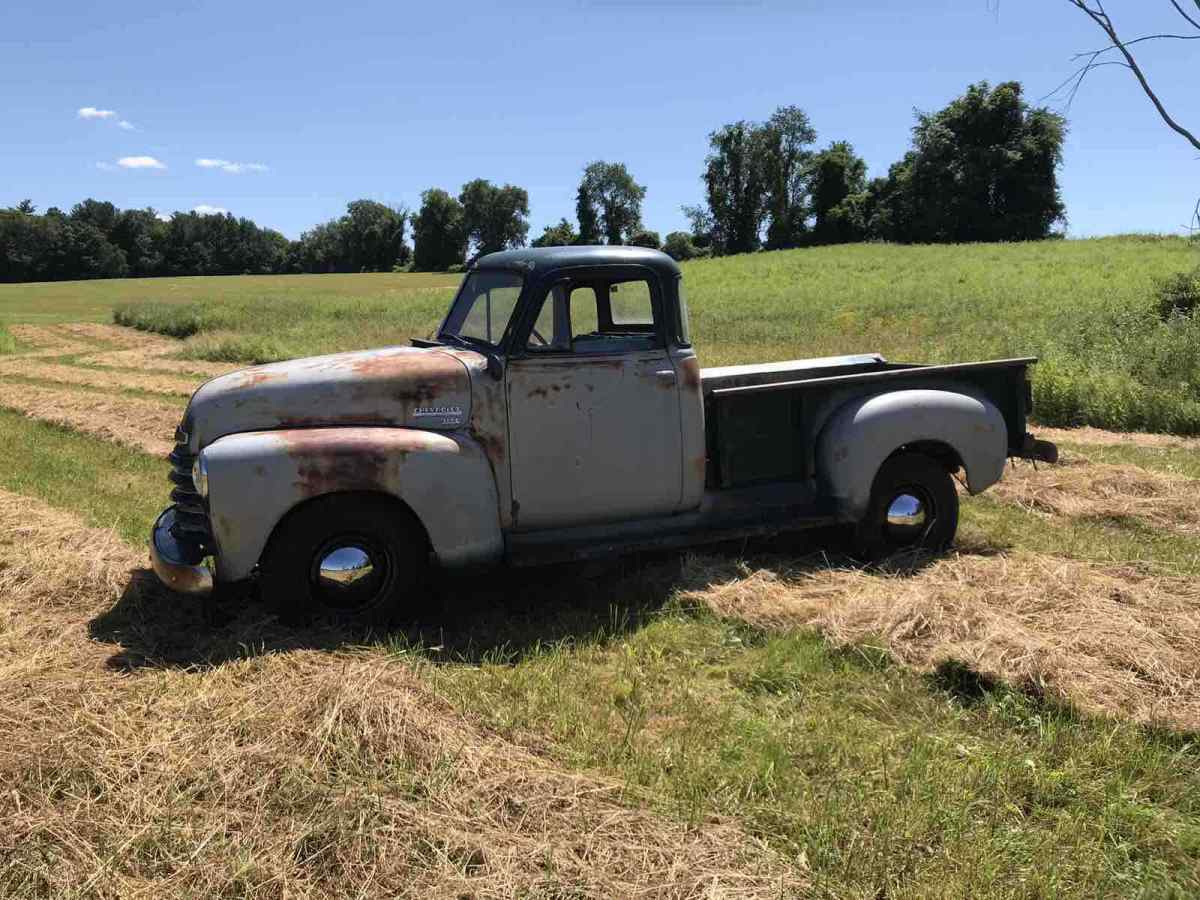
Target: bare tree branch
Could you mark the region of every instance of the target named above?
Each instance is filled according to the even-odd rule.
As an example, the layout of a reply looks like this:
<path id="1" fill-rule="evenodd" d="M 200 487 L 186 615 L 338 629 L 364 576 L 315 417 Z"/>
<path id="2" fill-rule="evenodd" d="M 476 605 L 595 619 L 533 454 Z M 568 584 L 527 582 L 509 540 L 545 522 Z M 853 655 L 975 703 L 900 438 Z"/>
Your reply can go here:
<path id="1" fill-rule="evenodd" d="M 1093 52 L 1089 62 L 1079 76 L 1080 81 L 1092 69 L 1101 64 L 1096 62 L 1100 54 L 1115 48 L 1124 58 L 1129 69 L 1133 72 L 1143 91 L 1153 104 L 1161 119 L 1173 130 L 1184 138 L 1196 149 L 1200 151 L 1200 138 L 1179 123 L 1172 117 L 1150 85 L 1147 78 L 1128 48 L 1129 45 L 1121 40 L 1111 19 L 1104 9 L 1102 0 L 1095 0 L 1095 7 L 1088 5 L 1087 0 L 1066 0 L 1071 4 L 1086 14 L 1106 33 L 1113 47 Z M 1200 0 L 1194 1 L 1200 9 Z"/>
<path id="2" fill-rule="evenodd" d="M 1194 27 L 1200 30 L 1200 22 L 1190 16 L 1179 4 L 1176 0 L 1169 0 L 1179 14 Z M 1195 0 L 1198 9 L 1200 9 L 1200 0 Z"/>

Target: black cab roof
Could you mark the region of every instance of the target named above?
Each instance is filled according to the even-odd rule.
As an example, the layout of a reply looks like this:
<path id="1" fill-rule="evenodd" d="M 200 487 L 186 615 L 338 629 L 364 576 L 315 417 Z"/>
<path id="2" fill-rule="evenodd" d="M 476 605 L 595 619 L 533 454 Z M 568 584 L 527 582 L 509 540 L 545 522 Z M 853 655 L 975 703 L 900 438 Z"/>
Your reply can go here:
<path id="1" fill-rule="evenodd" d="M 569 246 L 515 249 L 485 255 L 476 261 L 473 268 L 498 268 L 521 269 L 537 273 L 540 278 L 553 269 L 584 266 L 639 265 L 652 269 L 660 278 L 670 280 L 682 274 L 680 268 L 671 257 L 660 251 L 642 247 L 601 245 L 597 246 Z"/>

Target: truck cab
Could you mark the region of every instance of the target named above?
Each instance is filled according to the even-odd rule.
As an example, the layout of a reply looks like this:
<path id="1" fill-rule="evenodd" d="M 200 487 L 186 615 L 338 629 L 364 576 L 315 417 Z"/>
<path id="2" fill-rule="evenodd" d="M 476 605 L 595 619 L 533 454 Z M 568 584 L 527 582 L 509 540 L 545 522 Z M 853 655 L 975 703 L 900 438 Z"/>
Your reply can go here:
<path id="1" fill-rule="evenodd" d="M 151 555 L 155 570 L 168 587 L 203 595 L 219 585 L 256 580 L 286 615 L 373 619 L 398 615 L 432 570 L 527 564 L 689 544 L 838 522 L 855 524 L 865 554 L 878 555 L 914 547 L 941 548 L 953 538 L 959 504 L 951 475 L 961 469 L 972 493 L 998 480 L 1009 455 L 1051 457 L 1052 447 L 1025 434 L 1030 358 L 940 367 L 890 363 L 877 354 L 701 370 L 690 340 L 683 274 L 674 261 L 658 251 L 627 247 L 564 247 L 507 251 L 483 257 L 469 270 L 434 337 L 403 346 L 257 366 L 208 381 L 190 399 L 172 455 L 173 502 L 152 528 Z"/>

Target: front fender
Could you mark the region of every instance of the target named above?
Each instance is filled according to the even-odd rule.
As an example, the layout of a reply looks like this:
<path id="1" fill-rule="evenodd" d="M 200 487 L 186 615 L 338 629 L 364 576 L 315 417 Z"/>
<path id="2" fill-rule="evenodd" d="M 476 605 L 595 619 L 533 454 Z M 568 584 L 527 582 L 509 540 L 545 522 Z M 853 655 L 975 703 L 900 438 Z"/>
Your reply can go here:
<path id="1" fill-rule="evenodd" d="M 867 512 L 873 480 L 883 462 L 902 446 L 924 442 L 949 446 L 963 463 L 970 493 L 979 493 L 1000 479 L 1007 461 L 1007 427 L 1000 411 L 985 397 L 958 391 L 921 389 L 896 391 L 853 400 L 835 412 L 822 430 L 817 445 L 818 472 L 826 492 L 835 500 L 840 517 L 855 522 Z"/>
<path id="2" fill-rule="evenodd" d="M 324 494 L 349 491 L 376 491 L 392 495 L 407 504 L 423 524 L 439 563 L 454 567 L 499 560 L 503 548 L 494 475 L 481 447 L 465 432 L 438 433 L 414 429 L 379 427 L 334 427 L 242 433 L 219 438 L 203 450 L 208 465 L 210 518 L 217 549 L 217 578 L 227 582 L 249 577 L 279 520 L 298 504 Z"/>

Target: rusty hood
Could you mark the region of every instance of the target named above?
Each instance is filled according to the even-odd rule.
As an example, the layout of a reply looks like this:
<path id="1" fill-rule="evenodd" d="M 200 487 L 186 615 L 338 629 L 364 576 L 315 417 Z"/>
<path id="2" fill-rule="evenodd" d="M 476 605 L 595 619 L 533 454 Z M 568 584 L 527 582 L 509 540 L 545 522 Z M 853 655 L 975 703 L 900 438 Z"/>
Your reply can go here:
<path id="1" fill-rule="evenodd" d="M 185 419 L 192 448 L 202 447 L 225 435 L 258 430 L 349 425 L 412 427 L 435 430 L 450 430 L 464 426 L 470 417 L 472 372 L 486 361 L 478 354 L 432 348 L 393 347 L 306 358 L 248 368 L 209 380 L 193 394 Z"/>

